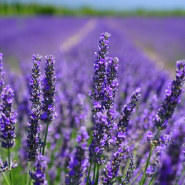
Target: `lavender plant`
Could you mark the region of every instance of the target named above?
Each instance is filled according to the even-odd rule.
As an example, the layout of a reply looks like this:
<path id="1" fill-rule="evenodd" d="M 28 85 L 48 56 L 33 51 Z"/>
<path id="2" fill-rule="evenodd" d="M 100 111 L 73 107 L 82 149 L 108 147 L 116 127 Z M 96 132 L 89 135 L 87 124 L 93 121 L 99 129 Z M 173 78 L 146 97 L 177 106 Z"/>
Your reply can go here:
<path id="1" fill-rule="evenodd" d="M 45 74 L 43 81 L 43 97 L 42 108 L 44 113 L 43 113 L 41 117 L 47 125 L 46 130 L 45 136 L 42 153 L 44 155 L 46 143 L 47 136 L 49 125 L 50 124 L 51 124 L 54 118 L 54 114 L 55 110 L 54 106 L 55 98 L 54 99 L 55 91 L 55 85 L 56 81 L 54 63 L 55 65 L 55 57 L 51 55 L 49 55 L 45 57 L 46 61 Z"/>
<path id="2" fill-rule="evenodd" d="M 96 54 L 95 52 L 96 60 L 94 64 L 95 75 L 93 79 L 94 85 L 93 84 L 94 90 L 92 93 L 90 91 L 90 98 L 94 100 L 93 107 L 92 111 L 96 114 L 96 123 L 93 135 L 93 139 L 89 147 L 89 150 L 90 164 L 95 163 L 100 164 L 104 162 L 100 159 L 106 144 L 109 137 L 106 132 L 107 132 L 107 129 L 110 130 L 109 128 L 113 126 L 108 122 L 107 117 L 107 116 L 103 114 L 105 97 L 105 94 L 108 94 L 107 90 L 111 90 L 111 88 L 107 89 L 106 84 L 106 71 L 108 55 L 108 50 L 107 52 L 110 34 L 106 32 L 101 34 L 99 44 L 100 42 L 99 49 L 99 50 Z"/>
<path id="3" fill-rule="evenodd" d="M 39 134 L 41 130 L 40 119 L 42 111 L 42 94 L 41 83 L 41 79 L 40 74 L 41 76 L 40 67 L 40 63 L 42 59 L 42 56 L 37 55 L 33 55 L 32 61 L 33 59 L 33 66 L 31 71 L 30 82 L 30 93 L 31 99 L 30 97 L 31 105 L 31 110 L 29 114 L 28 130 L 27 143 L 28 157 L 28 161 L 35 161 L 37 156 L 38 156 L 41 145 L 40 141 L 41 139 Z"/>
<path id="4" fill-rule="evenodd" d="M 93 78 L 94 86 L 94 90 L 92 94 L 90 91 L 90 96 L 94 101 L 94 105 L 92 110 L 95 114 L 96 123 L 94 128 L 93 139 L 89 147 L 90 166 L 89 171 L 90 173 L 91 166 L 94 162 L 94 168 L 93 181 L 95 177 L 96 169 L 97 167 L 97 175 L 96 179 L 98 179 L 99 173 L 99 169 L 101 164 L 105 163 L 105 159 L 101 159 L 104 149 L 109 147 L 111 138 L 111 131 L 114 125 L 114 116 L 115 112 L 114 107 L 114 100 L 117 89 L 118 84 L 117 80 L 118 64 L 119 59 L 115 57 L 109 61 L 107 60 L 109 59 L 107 50 L 109 41 L 110 34 L 106 32 L 101 34 L 100 40 L 99 51 L 95 55 L 97 59 L 94 65 L 95 73 L 95 77 Z M 89 173 L 87 178 L 89 180 Z"/>
<path id="5" fill-rule="evenodd" d="M 108 57 L 108 53 L 107 49 L 109 48 L 108 43 L 109 45 L 109 38 L 111 35 L 107 32 L 101 34 L 99 42 L 99 51 L 97 52 L 95 52 L 96 61 L 94 62 L 94 66 L 95 74 L 93 78 L 94 85 L 93 83 L 94 90 L 92 93 L 90 90 L 90 96 L 94 101 L 92 110 L 94 113 L 99 112 L 104 109 L 103 108 L 104 92 L 104 88 L 106 87 L 105 83 L 106 79 L 106 70 Z"/>
<path id="6" fill-rule="evenodd" d="M 172 82 L 166 91 L 166 95 L 164 100 L 161 105 L 154 119 L 155 126 L 156 126 L 158 130 L 156 136 L 155 134 L 154 140 L 157 140 L 158 138 L 159 132 L 167 127 L 168 123 L 168 121 L 172 116 L 174 112 L 175 108 L 179 102 L 180 101 L 180 97 L 183 90 L 182 89 L 185 79 L 185 61 L 183 60 L 177 62 L 176 76 L 176 80 L 173 80 Z M 148 167 L 153 150 L 155 146 L 153 143 L 152 145 L 148 159 L 146 164 L 142 178 L 140 182 L 140 185 L 142 185 L 144 184 L 146 171 Z"/>
<path id="7" fill-rule="evenodd" d="M 137 88 L 135 92 L 133 93 L 129 102 L 125 105 L 123 109 L 122 114 L 120 117 L 119 122 L 117 125 L 117 128 L 115 136 L 114 145 L 116 145 L 116 152 L 113 153 L 111 161 L 107 162 L 107 164 L 104 170 L 104 174 L 101 178 L 102 182 L 102 184 L 112 184 L 117 181 L 114 178 L 118 176 L 118 172 L 121 164 L 121 162 L 124 158 L 124 156 L 129 150 L 129 149 L 126 142 L 126 133 L 129 123 L 130 116 L 133 110 L 136 105 L 136 102 L 140 99 L 141 95 L 140 92 L 140 88 Z"/>
<path id="8" fill-rule="evenodd" d="M 15 131 L 15 126 L 17 113 L 13 110 L 13 98 L 14 94 L 12 89 L 8 86 L 6 86 L 3 90 L 2 94 L 1 117 L 0 121 L 1 127 L 1 134 L 0 136 L 2 140 L 1 141 L 1 146 L 4 148 L 8 150 L 8 166 L 10 173 L 10 180 L 12 184 L 11 168 L 10 151 L 11 148 L 15 146 L 15 136 L 16 138 Z"/>

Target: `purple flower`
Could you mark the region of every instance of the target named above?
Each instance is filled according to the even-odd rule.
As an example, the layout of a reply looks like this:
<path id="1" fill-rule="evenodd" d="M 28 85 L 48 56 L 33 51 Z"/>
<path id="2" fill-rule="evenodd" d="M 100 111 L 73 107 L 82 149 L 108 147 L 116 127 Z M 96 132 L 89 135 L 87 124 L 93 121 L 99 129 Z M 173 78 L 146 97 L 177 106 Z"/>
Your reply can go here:
<path id="1" fill-rule="evenodd" d="M 104 148 L 108 148 L 111 142 L 112 135 L 111 131 L 114 125 L 114 119 L 115 115 L 114 104 L 115 92 L 116 94 L 118 84 L 117 81 L 118 64 L 119 60 L 116 57 L 112 59 L 112 57 L 108 63 L 109 56 L 108 58 L 108 52 L 107 52 L 110 34 L 106 32 L 102 34 L 101 33 L 99 49 L 98 53 L 95 53 L 97 58 L 94 65 L 95 73 L 95 77 L 93 78 L 94 82 L 94 90 L 92 94 L 90 91 L 90 96 L 94 101 L 93 107 L 92 111 L 96 113 L 95 118 L 95 122 L 96 122 L 93 135 L 93 139 L 89 147 L 89 151 L 90 163 L 97 163 L 101 164 L 105 161 L 100 159 L 103 152 Z"/>
<path id="2" fill-rule="evenodd" d="M 14 131 L 15 129 L 16 118 L 17 114 L 13 109 L 13 101 L 14 93 L 12 89 L 8 86 L 7 86 L 3 89 L 2 96 L 2 100 L 3 104 L 1 105 L 2 115 L 1 119 L 0 120 L 1 129 L 1 133 L 0 137 L 2 138 L 1 144 L 3 148 L 11 149 L 14 145 L 14 139 L 16 136 Z"/>
<path id="3" fill-rule="evenodd" d="M 56 80 L 54 64 L 55 64 L 55 57 L 51 55 L 49 55 L 45 57 L 46 61 L 45 74 L 43 80 L 43 95 L 42 108 L 44 113 L 41 118 L 47 123 L 51 123 L 53 121 L 54 117 L 55 107 L 54 109 L 55 97 L 54 99 L 55 93 L 55 88 Z"/>
<path id="4" fill-rule="evenodd" d="M 93 139 L 89 147 L 89 151 L 90 163 L 97 163 L 101 164 L 102 163 L 101 156 L 108 140 L 110 139 L 107 134 L 107 130 L 109 126 L 110 128 L 111 126 L 110 122 L 108 122 L 108 117 L 100 112 L 97 114 L 96 122 L 93 135 Z"/>
<path id="5" fill-rule="evenodd" d="M 124 179 L 122 179 L 122 181 L 121 185 L 125 185 L 129 183 L 130 182 L 136 167 L 135 168 L 134 158 L 133 160 L 133 155 L 130 155 L 130 162 L 129 167 L 126 174 Z"/>
<path id="6" fill-rule="evenodd" d="M 176 71 L 176 80 L 173 80 L 170 85 L 166 91 L 166 95 L 164 100 L 162 103 L 160 108 L 157 113 L 155 118 L 154 119 L 155 126 L 160 130 L 162 130 L 166 128 L 168 124 L 168 121 L 172 116 L 174 112 L 175 108 L 180 101 L 180 95 L 183 93 L 182 86 L 184 84 L 185 78 L 185 60 L 182 60 L 177 62 Z"/>
<path id="7" fill-rule="evenodd" d="M 0 157 L 0 173 L 3 172 L 7 171 L 8 169 L 8 162 L 6 161 L 2 161 L 1 156 Z"/>
<path id="8" fill-rule="evenodd" d="M 136 102 L 140 99 L 141 95 L 140 92 L 140 88 L 137 88 L 135 92 L 133 93 L 129 102 L 125 105 L 123 109 L 122 114 L 120 117 L 119 122 L 117 125 L 116 135 L 116 139 L 113 142 L 113 144 L 116 144 L 117 148 L 116 152 L 114 152 L 112 156 L 112 160 L 107 162 L 107 164 L 104 170 L 104 174 L 101 178 L 102 184 L 106 185 L 111 184 L 112 184 L 117 180 L 113 180 L 114 178 L 118 176 L 119 169 L 122 161 L 126 152 L 128 152 L 128 149 L 126 141 L 125 143 L 126 137 L 126 133 L 129 122 L 130 116 L 133 110 L 136 105 Z M 128 173 L 126 177 L 123 181 L 123 184 L 128 181 L 129 181 L 132 175 L 128 170 Z M 134 171 L 134 165 L 132 160 L 130 165 L 133 167 L 133 173 Z"/>
<path id="9" fill-rule="evenodd" d="M 85 126 L 82 126 L 79 131 L 78 134 L 77 138 L 76 140 L 78 144 L 76 147 L 76 149 L 74 154 L 71 158 L 71 160 L 69 163 L 69 167 L 68 165 L 69 170 L 69 174 L 67 174 L 66 179 L 66 184 L 68 185 L 81 184 L 81 178 L 87 167 L 88 163 L 87 156 L 86 151 L 87 153 L 87 141 L 89 137 L 87 132 Z"/>
<path id="10" fill-rule="evenodd" d="M 117 78 L 118 68 L 119 59 L 116 57 L 112 58 L 110 58 L 109 63 L 108 61 L 107 72 L 107 82 L 110 87 L 113 91 L 113 97 L 115 97 L 115 93 L 117 92 L 118 82 Z"/>
<path id="11" fill-rule="evenodd" d="M 95 53 L 96 59 L 95 63 L 94 61 L 94 66 L 95 74 L 93 78 L 93 83 L 94 91 L 91 93 L 90 91 L 90 95 L 91 99 L 93 99 L 95 103 L 94 104 L 92 111 L 96 113 L 97 112 L 102 111 L 100 110 L 104 108 L 102 106 L 102 102 L 104 99 L 104 90 L 106 78 L 106 69 L 108 57 L 108 52 L 107 52 L 109 40 L 110 34 L 106 32 L 101 34 L 99 44 L 99 51 Z"/>
<path id="12" fill-rule="evenodd" d="M 129 125 L 130 116 L 133 110 L 136 105 L 137 101 L 139 100 L 141 96 L 140 92 L 140 88 L 137 88 L 134 93 L 133 93 L 129 102 L 127 102 L 127 103 L 124 107 L 122 111 L 122 115 L 120 116 L 119 121 L 117 125 L 118 129 L 117 128 L 116 133 L 117 142 L 116 143 L 118 147 L 119 145 L 120 144 L 125 140 L 124 133 L 126 133 L 128 125 Z"/>
<path id="13" fill-rule="evenodd" d="M 40 73 L 41 75 L 40 68 L 40 64 L 42 57 L 38 55 L 37 56 L 33 55 L 32 61 L 33 59 L 33 65 L 31 74 L 30 79 L 30 92 L 31 110 L 29 114 L 28 130 L 27 143 L 28 157 L 28 161 L 34 161 L 39 153 L 40 145 L 40 138 L 39 134 L 41 130 L 40 121 L 40 119 L 42 111 L 42 102 L 41 104 L 42 96 L 41 84 Z"/>
<path id="14" fill-rule="evenodd" d="M 185 132 L 185 128 L 184 121 L 179 125 L 179 128 L 174 131 L 173 137 L 174 143 L 170 145 L 168 150 L 167 154 L 165 154 L 162 158 L 162 167 L 160 171 L 160 184 L 163 185 L 173 185 L 175 180 L 178 168 L 181 161 L 180 160 L 180 155 L 182 147 L 182 145 L 184 141 Z"/>
<path id="15" fill-rule="evenodd" d="M 29 170 L 29 173 L 31 177 L 34 181 L 33 184 L 36 185 L 46 185 L 48 184 L 46 178 L 46 174 L 45 174 L 47 167 L 47 163 L 45 157 L 40 154 L 36 157 L 36 161 L 34 165 L 35 169 L 35 173 L 34 171 L 30 172 Z"/>
<path id="16" fill-rule="evenodd" d="M 113 153 L 111 161 L 108 161 L 106 166 L 105 167 L 104 171 L 104 175 L 101 176 L 101 181 L 103 185 L 110 185 L 115 184 L 113 183 L 117 180 L 113 180 L 114 178 L 118 176 L 119 169 L 121 164 L 121 162 L 124 158 L 124 155 L 127 151 L 128 153 L 128 148 L 126 144 L 124 143 L 122 143 L 117 149 L 117 151 Z"/>

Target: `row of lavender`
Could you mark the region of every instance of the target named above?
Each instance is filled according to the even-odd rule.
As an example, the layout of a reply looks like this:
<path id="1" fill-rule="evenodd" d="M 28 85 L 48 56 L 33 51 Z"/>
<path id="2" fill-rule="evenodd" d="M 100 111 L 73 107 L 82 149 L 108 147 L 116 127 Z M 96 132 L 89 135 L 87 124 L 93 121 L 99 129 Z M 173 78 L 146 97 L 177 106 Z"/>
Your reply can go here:
<path id="1" fill-rule="evenodd" d="M 184 41 L 185 33 L 185 29 L 184 24 L 185 18 L 183 17 L 158 17 L 160 18 L 152 17 L 148 17 L 142 18 L 137 17 L 133 18 L 119 19 L 114 19 L 115 22 L 121 26 L 128 35 L 129 35 L 147 50 L 155 52 L 159 57 L 166 61 L 166 65 L 170 65 L 171 69 L 172 68 L 175 60 L 179 60 L 184 57 L 185 47 Z"/>
<path id="2" fill-rule="evenodd" d="M 14 65 L 17 70 L 17 66 L 13 63 L 17 63 L 20 61 L 25 62 L 30 61 L 30 53 L 42 53 L 44 56 L 48 53 L 58 54 L 60 44 L 66 40 L 69 37 L 74 34 L 84 26 L 89 19 L 87 18 L 76 18 L 76 19 L 69 17 L 46 17 L 21 17 L 17 18 L 13 17 L 7 18 L 0 18 L 1 31 L 0 32 L 0 49 L 2 53 L 3 51 L 5 61 L 10 65 Z"/>
<path id="3" fill-rule="evenodd" d="M 177 66 L 177 73 L 176 78 L 165 92 L 169 79 L 165 73 L 155 68 L 154 64 L 145 57 L 124 35 L 120 35 L 113 30 L 110 30 L 113 36 L 112 42 L 110 46 L 110 56 L 108 52 L 109 34 L 105 33 L 101 35 L 99 43 L 99 51 L 95 54 L 96 58 L 94 65 L 94 77 L 88 74 L 93 74 L 93 60 L 91 52 L 96 49 L 96 37 L 103 30 L 108 28 L 100 21 L 100 26 L 92 33 L 90 39 L 85 40 L 66 54 L 64 59 L 60 62 L 56 62 L 56 92 L 55 96 L 56 116 L 55 120 L 51 123 L 48 116 L 50 111 L 55 111 L 49 102 L 48 93 L 41 93 L 42 89 L 46 91 L 50 90 L 50 85 L 46 84 L 47 80 L 43 79 L 43 88 L 40 88 L 38 76 L 40 69 L 32 68 L 31 82 L 30 79 L 30 68 L 28 71 L 24 68 L 22 76 L 15 78 L 6 79 L 5 84 L 9 83 L 15 92 L 16 109 L 18 109 L 18 120 L 16 126 L 18 146 L 16 150 L 10 149 L 15 152 L 13 158 L 17 158 L 19 167 L 13 169 L 11 174 L 13 181 L 19 178 L 18 172 L 27 173 L 28 160 L 34 161 L 36 156 L 37 160 L 35 167 L 37 173 L 44 172 L 48 161 L 46 173 L 48 184 L 123 184 L 151 184 L 155 181 L 160 181 L 161 184 L 172 184 L 173 179 L 179 184 L 183 179 L 183 159 L 180 159 L 182 139 L 181 134 L 184 135 L 183 118 L 183 103 L 178 107 L 172 119 L 170 119 L 177 104 L 182 90 L 182 85 L 184 78 L 184 62 L 179 62 Z M 39 182 L 39 177 L 43 178 L 42 174 L 36 174 L 31 172 L 31 177 L 35 180 L 35 184 Z M 40 58 L 34 58 L 34 66 L 37 67 L 40 63 Z M 90 96 L 93 100 L 93 106 L 87 95 L 90 88 L 91 90 Z M 22 184 L 29 183 L 29 177 L 22 180 Z M 42 138 L 46 135 L 48 129 L 47 147 L 45 148 L 46 139 Z M 171 154 L 163 160 L 164 153 Z M 6 154 L 2 152 L 2 158 L 6 160 Z M 48 158 L 44 160 L 40 152 Z M 39 184 L 47 184 L 46 179 Z M 118 57 L 111 58 L 112 53 Z M 41 120 L 42 128 L 38 125 Z M 29 92 L 31 84 L 31 98 Z M 93 107 L 93 115 L 91 112 L 91 107 Z M 170 149 L 175 146 L 177 150 Z M 47 101 L 47 106 L 42 104 Z M 165 170 L 169 167 L 172 171 Z M 178 127 L 182 128 L 180 133 Z M 33 164 L 31 163 L 31 167 L 33 170 Z M 29 129 L 27 124 L 29 121 Z"/>

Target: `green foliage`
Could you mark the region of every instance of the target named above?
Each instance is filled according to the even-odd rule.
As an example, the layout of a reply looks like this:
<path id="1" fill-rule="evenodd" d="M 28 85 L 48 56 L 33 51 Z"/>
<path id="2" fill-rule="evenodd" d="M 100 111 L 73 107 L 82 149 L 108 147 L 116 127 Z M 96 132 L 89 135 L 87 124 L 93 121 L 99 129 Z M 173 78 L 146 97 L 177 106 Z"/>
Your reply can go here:
<path id="1" fill-rule="evenodd" d="M 185 16 L 185 10 L 177 10 L 179 9 L 169 11 L 161 10 L 153 10 L 151 11 L 143 9 L 139 9 L 132 11 L 128 11 L 122 10 L 124 11 L 104 10 L 99 10 L 88 7 L 83 7 L 79 9 L 72 9 L 64 7 L 57 7 L 48 5 L 34 4 L 35 3 L 26 4 L 18 3 L 20 2 L 7 3 L 7 1 L 3 1 L 1 0 L 0 3 L 0 15 L 6 16 L 19 15 L 65 15 L 86 16 Z"/>

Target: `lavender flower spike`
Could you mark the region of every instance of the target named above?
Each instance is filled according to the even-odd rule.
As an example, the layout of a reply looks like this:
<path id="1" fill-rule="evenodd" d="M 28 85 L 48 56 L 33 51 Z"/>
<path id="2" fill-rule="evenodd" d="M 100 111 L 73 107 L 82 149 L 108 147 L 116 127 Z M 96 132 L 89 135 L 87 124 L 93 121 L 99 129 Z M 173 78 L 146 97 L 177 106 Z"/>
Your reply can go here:
<path id="1" fill-rule="evenodd" d="M 42 108 L 43 112 L 44 112 L 41 117 L 44 122 L 48 124 L 47 125 L 45 136 L 43 149 L 42 154 L 44 155 L 45 148 L 47 137 L 48 129 L 50 122 L 51 124 L 54 118 L 54 114 L 55 110 L 54 106 L 55 100 L 54 95 L 55 97 L 55 90 L 56 78 L 54 65 L 55 63 L 55 58 L 53 55 L 49 55 L 45 57 L 46 61 L 45 74 L 43 81 L 43 99 L 42 104 L 43 102 Z"/>
<path id="2" fill-rule="evenodd" d="M 45 174 L 47 166 L 47 163 L 45 157 L 40 154 L 36 157 L 36 161 L 34 165 L 35 169 L 35 172 L 29 172 L 29 173 L 31 177 L 34 181 L 33 184 L 36 185 L 47 185 L 48 183 L 46 179 L 46 175 Z"/>
<path id="3" fill-rule="evenodd" d="M 169 150 L 168 148 L 168 153 L 163 156 L 163 162 L 162 167 L 160 173 L 160 185 L 173 185 L 175 180 L 177 171 L 179 166 L 180 160 L 180 156 L 183 142 L 184 142 L 185 131 L 185 127 L 184 122 L 181 122 L 178 129 L 174 131 L 174 135 L 173 136 L 175 143 L 170 145 Z"/>
<path id="4" fill-rule="evenodd" d="M 113 106 L 114 104 L 114 99 L 118 84 L 117 80 L 117 76 L 118 66 L 119 59 L 115 57 L 112 59 L 111 57 L 109 63 L 108 61 L 109 57 L 108 56 L 108 52 L 107 52 L 110 34 L 106 32 L 101 35 L 99 43 L 100 43 L 98 53 L 96 53 L 97 60 L 96 60 L 94 65 L 95 73 L 95 77 L 93 78 L 94 82 L 94 92 L 91 94 L 90 92 L 90 96 L 94 101 L 94 103 L 92 111 L 97 114 L 96 115 L 96 122 L 94 131 L 93 135 L 93 139 L 89 147 L 89 151 L 90 163 L 94 163 L 103 164 L 105 160 L 101 160 L 101 156 L 103 152 L 104 148 L 108 148 L 110 144 L 111 134 L 111 130 L 113 127 L 114 117 L 115 111 Z"/>
<path id="5" fill-rule="evenodd" d="M 46 61 L 45 73 L 43 81 L 43 108 L 42 106 L 44 114 L 40 117 L 47 123 L 51 123 L 53 121 L 54 117 L 55 108 L 54 107 L 55 100 L 54 98 L 55 92 L 55 88 L 56 80 L 54 64 L 55 64 L 55 57 L 53 55 L 49 55 L 45 57 Z"/>
<path id="6" fill-rule="evenodd" d="M 112 181 L 114 178 L 118 176 L 119 169 L 122 161 L 126 152 L 128 152 L 128 149 L 127 144 L 125 140 L 127 128 L 129 123 L 130 116 L 133 110 L 136 105 L 136 102 L 140 99 L 141 95 L 140 92 L 140 88 L 137 88 L 134 93 L 133 93 L 129 102 L 125 105 L 123 109 L 122 114 L 120 117 L 118 125 L 118 131 L 116 131 L 116 137 L 115 141 L 114 141 L 117 147 L 117 151 L 113 153 L 112 160 L 107 162 L 107 164 L 104 170 L 104 174 L 101 178 L 102 184 L 104 185 L 108 185 L 112 184 L 117 180 L 113 181 Z M 130 179 L 128 178 L 129 179 L 125 179 L 125 181 Z"/>
<path id="7" fill-rule="evenodd" d="M 4 73 L 6 72 L 3 72 L 3 68 L 2 57 L 3 56 L 1 52 L 0 55 L 0 95 L 2 92 L 4 83 L 3 79 L 4 77 Z"/>
<path id="8" fill-rule="evenodd" d="M 31 71 L 30 84 L 30 91 L 31 99 L 30 97 L 31 105 L 31 110 L 29 115 L 28 130 L 27 143 L 28 157 L 28 161 L 34 161 L 39 153 L 40 143 L 40 139 L 39 134 L 41 130 L 40 122 L 40 118 L 42 110 L 42 106 L 41 102 L 42 98 L 41 82 L 40 75 L 41 74 L 40 69 L 40 63 L 42 59 L 42 56 L 37 55 L 36 57 L 34 54 L 32 59 L 34 64 Z"/>
<path id="9" fill-rule="evenodd" d="M 92 111 L 96 113 L 97 112 L 101 111 L 103 109 L 102 104 L 103 99 L 104 101 L 104 91 L 103 89 L 105 85 L 106 75 L 106 69 L 108 57 L 108 52 L 107 52 L 109 41 L 109 37 L 112 36 L 108 33 L 106 32 L 101 34 L 99 42 L 99 51 L 97 52 L 95 52 L 96 60 L 94 63 L 95 77 L 94 75 L 93 81 L 94 91 L 91 93 L 90 91 L 90 96 L 94 101 L 94 103 Z"/>
<path id="10" fill-rule="evenodd" d="M 0 173 L 4 172 L 8 170 L 8 162 L 6 161 L 2 161 L 1 156 L 0 157 Z"/>
<path id="11" fill-rule="evenodd" d="M 122 184 L 120 185 L 125 185 L 129 183 L 132 177 L 135 170 L 135 165 L 133 157 L 133 155 L 130 155 L 130 162 L 129 167 L 126 174 L 124 179 L 122 180 Z"/>
<path id="12" fill-rule="evenodd" d="M 104 162 L 104 160 L 101 160 L 101 155 L 103 154 L 103 150 L 106 148 L 106 144 L 108 140 L 107 129 L 108 127 L 112 127 L 110 123 L 109 121 L 108 123 L 108 117 L 102 113 L 100 112 L 98 112 L 97 115 L 96 122 L 93 135 L 93 139 L 89 147 L 89 157 L 90 163 L 94 163 L 103 164 Z"/>
<path id="13" fill-rule="evenodd" d="M 165 99 L 162 103 L 160 108 L 157 113 L 155 119 L 154 118 L 155 126 L 160 130 L 162 130 L 166 128 L 168 124 L 168 121 L 172 116 L 174 112 L 175 108 L 180 101 L 180 96 L 182 93 L 183 92 L 182 87 L 184 83 L 185 79 L 185 60 L 180 60 L 182 61 L 177 61 L 176 70 L 176 80 L 173 80 L 170 85 L 166 91 L 166 94 Z"/>
<path id="14" fill-rule="evenodd" d="M 102 185 L 113 185 L 116 180 L 113 180 L 114 178 L 118 176 L 119 169 L 121 164 L 121 162 L 124 158 L 124 155 L 127 151 L 128 153 L 128 147 L 126 143 L 122 143 L 117 150 L 112 156 L 112 160 L 107 162 L 107 166 L 106 164 L 104 171 L 104 175 L 103 175 L 99 178 L 101 178 Z"/>
<path id="15" fill-rule="evenodd" d="M 118 72 L 118 67 L 119 59 L 116 57 L 112 58 L 111 57 L 109 63 L 108 61 L 107 72 L 107 84 L 109 85 L 113 92 L 113 95 L 112 95 L 114 99 L 116 93 L 118 89 L 117 90 L 118 84 L 117 74 Z"/>
<path id="16" fill-rule="evenodd" d="M 81 184 L 81 177 L 83 176 L 83 172 L 86 170 L 88 162 L 87 157 L 87 141 L 89 137 L 87 132 L 85 126 L 81 126 L 80 131 L 79 129 L 78 135 L 76 139 L 78 146 L 76 146 L 76 150 L 73 157 L 72 157 L 68 167 L 70 171 L 69 170 L 69 174 L 66 177 L 66 185 L 74 185 Z"/>
<path id="17" fill-rule="evenodd" d="M 2 100 L 3 104 L 1 105 L 2 115 L 1 119 L 0 120 L 1 129 L 1 133 L 0 137 L 2 138 L 1 145 L 4 148 L 8 149 L 12 148 L 15 144 L 14 142 L 14 138 L 16 137 L 14 130 L 15 130 L 15 126 L 17 113 L 13 110 L 13 99 L 14 93 L 12 89 L 8 86 L 7 86 L 3 89 L 2 96 Z"/>
<path id="18" fill-rule="evenodd" d="M 106 113 L 108 118 L 108 122 L 109 124 L 107 126 L 107 132 L 106 132 L 108 136 L 107 142 L 106 144 L 108 148 L 110 144 L 111 135 L 111 131 L 114 125 L 114 119 L 115 115 L 114 102 L 115 95 L 118 89 L 117 90 L 118 84 L 117 75 L 118 69 L 118 65 L 119 59 L 116 57 L 112 58 L 109 59 L 111 59 L 108 64 L 107 71 L 107 79 L 106 86 L 104 89 L 104 99 L 103 104 L 105 108 L 107 111 Z"/>
<path id="19" fill-rule="evenodd" d="M 118 124 L 117 123 L 118 128 L 116 132 L 116 136 L 117 140 L 116 142 L 117 146 L 123 142 L 125 137 L 125 133 L 126 133 L 130 118 L 130 116 L 133 110 L 136 105 L 136 102 L 140 99 L 141 95 L 140 93 L 141 89 L 139 88 L 138 87 L 132 95 L 130 100 L 124 107 L 122 111 L 122 115 L 120 116 Z"/>

